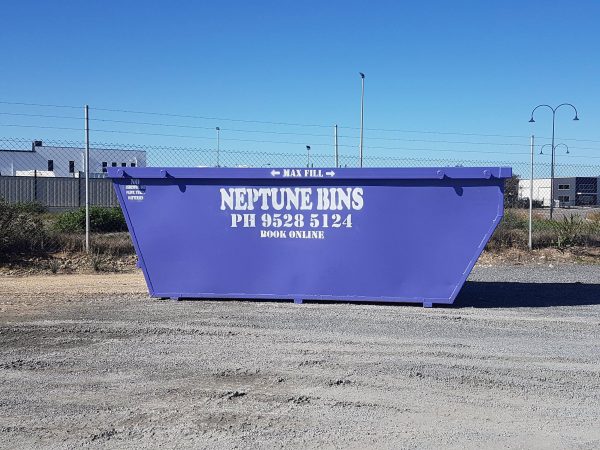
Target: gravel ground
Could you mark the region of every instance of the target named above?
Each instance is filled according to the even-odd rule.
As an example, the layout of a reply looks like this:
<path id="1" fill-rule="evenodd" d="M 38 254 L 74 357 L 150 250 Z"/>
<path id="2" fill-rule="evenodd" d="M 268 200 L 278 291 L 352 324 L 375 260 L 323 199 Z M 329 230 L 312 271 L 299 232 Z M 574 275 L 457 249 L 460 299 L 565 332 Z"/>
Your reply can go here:
<path id="1" fill-rule="evenodd" d="M 217 301 L 174 301 L 148 300 L 140 274 L 0 277 L 0 446 L 6 448 L 53 447 L 145 448 L 149 447 L 240 448 L 319 447 L 336 448 L 600 448 L 600 266 L 562 265 L 553 266 L 526 266 L 477 267 L 454 307 L 426 309 L 416 306 Z"/>

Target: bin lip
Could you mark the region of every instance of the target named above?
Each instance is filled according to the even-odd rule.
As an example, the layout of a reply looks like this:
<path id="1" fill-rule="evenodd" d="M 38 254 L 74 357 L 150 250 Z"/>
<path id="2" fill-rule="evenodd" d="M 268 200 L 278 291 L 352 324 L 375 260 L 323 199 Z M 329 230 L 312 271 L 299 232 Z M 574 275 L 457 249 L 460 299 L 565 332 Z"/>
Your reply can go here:
<path id="1" fill-rule="evenodd" d="M 134 178 L 139 179 L 256 179 L 282 180 L 307 179 L 317 180 L 370 179 L 470 179 L 510 178 L 512 174 L 512 167 L 421 167 L 399 168 L 277 168 L 270 167 L 264 168 L 171 167 L 107 167 L 107 178 L 120 179 Z"/>

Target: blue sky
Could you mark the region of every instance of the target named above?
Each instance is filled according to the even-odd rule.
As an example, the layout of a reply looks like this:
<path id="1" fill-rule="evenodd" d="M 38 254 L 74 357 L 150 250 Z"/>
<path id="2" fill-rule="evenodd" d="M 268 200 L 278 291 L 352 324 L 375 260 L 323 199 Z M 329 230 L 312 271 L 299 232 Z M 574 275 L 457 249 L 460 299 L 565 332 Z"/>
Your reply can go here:
<path id="1" fill-rule="evenodd" d="M 331 126 L 359 127 L 360 71 L 366 74 L 365 117 L 365 148 L 368 155 L 426 157 L 510 161 L 527 161 L 528 135 L 550 136 L 550 114 L 541 110 L 535 125 L 528 124 L 529 113 L 535 104 L 571 102 L 578 107 L 581 120 L 573 123 L 571 111 L 558 112 L 557 141 L 569 144 L 574 164 L 600 164 L 599 30 L 600 3 L 591 1 L 433 1 L 411 2 L 225 1 L 213 2 L 21 1 L 2 4 L 0 101 L 66 105 L 90 104 L 91 108 L 119 109 L 274 122 L 317 124 L 324 127 L 299 127 L 256 123 L 129 114 L 92 110 L 92 118 L 202 126 L 208 129 L 174 128 L 92 121 L 92 141 L 184 146 L 215 147 L 213 126 L 222 127 L 222 149 L 303 153 L 306 143 L 317 153 L 331 153 Z M 80 131 L 10 127 L 5 124 L 81 127 L 81 120 L 0 115 L 0 137 L 82 139 Z M 78 116 L 82 110 L 0 104 L 0 113 Z M 357 153 L 358 130 L 340 128 L 341 153 Z M 198 136 L 189 138 L 102 132 L 98 129 Z M 524 137 L 470 136 L 437 133 L 489 134 Z M 379 128 L 420 131 L 429 133 L 375 131 Z"/>

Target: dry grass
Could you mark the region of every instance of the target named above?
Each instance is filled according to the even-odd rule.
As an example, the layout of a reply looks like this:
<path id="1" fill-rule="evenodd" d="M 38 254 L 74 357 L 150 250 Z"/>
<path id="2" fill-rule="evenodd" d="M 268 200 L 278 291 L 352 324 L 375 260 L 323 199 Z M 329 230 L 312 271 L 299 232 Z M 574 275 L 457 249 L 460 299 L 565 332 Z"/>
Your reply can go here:
<path id="1" fill-rule="evenodd" d="M 588 264 L 600 264 L 600 247 L 573 247 L 563 250 L 549 247 L 531 250 L 516 248 L 505 248 L 494 251 L 485 250 L 479 259 L 477 264 L 482 265 L 525 264 L 573 263 Z"/>
<path id="2" fill-rule="evenodd" d="M 136 255 L 128 232 L 94 233 L 90 236 L 90 254 L 85 254 L 85 235 L 80 232 L 59 232 L 53 226 L 54 216 L 42 213 L 34 209 L 0 203 L 5 213 L 0 216 L 0 257 L 3 261 L 2 271 L 62 273 L 81 272 L 108 272 L 133 270 L 136 260 Z M 600 256 L 600 211 L 589 212 L 586 217 L 573 216 L 551 221 L 537 213 L 534 214 L 534 247 L 538 253 L 528 253 L 528 211 L 521 209 L 507 209 L 503 219 L 486 247 L 485 259 L 495 254 L 498 260 L 511 259 L 515 262 L 533 258 L 547 258 L 555 260 L 560 254 L 570 261 L 596 261 Z"/>
<path id="3" fill-rule="evenodd" d="M 134 249 L 128 232 L 119 232 L 117 233 L 90 234 L 90 249 L 92 253 L 111 256 L 121 256 L 134 254 Z M 76 233 L 55 233 L 56 251 L 61 252 L 71 252 L 76 253 L 85 251 L 85 235 Z"/>
<path id="4" fill-rule="evenodd" d="M 595 211 L 593 212 L 588 214 L 587 217 L 588 220 L 594 223 L 600 224 L 600 211 Z"/>
<path id="5" fill-rule="evenodd" d="M 115 272 L 127 272 L 135 269 L 137 260 L 129 234 L 125 232 L 118 233 L 96 234 L 90 235 L 90 254 L 85 253 L 85 235 L 77 233 L 53 233 L 48 236 L 47 251 L 30 253 L 13 253 L 5 257 L 0 267 L 0 273 L 16 275 L 23 275 L 37 273 L 61 274 L 70 273 Z"/>
<path id="6" fill-rule="evenodd" d="M 533 248 L 555 248 L 562 250 L 572 247 L 600 247 L 600 221 L 596 220 L 600 214 L 596 212 L 592 212 L 585 218 L 576 215 L 566 216 L 556 220 L 550 220 L 537 213 L 533 215 Z M 507 209 L 503 219 L 486 247 L 487 251 L 499 251 L 514 248 L 524 250 L 528 249 L 528 210 Z"/>

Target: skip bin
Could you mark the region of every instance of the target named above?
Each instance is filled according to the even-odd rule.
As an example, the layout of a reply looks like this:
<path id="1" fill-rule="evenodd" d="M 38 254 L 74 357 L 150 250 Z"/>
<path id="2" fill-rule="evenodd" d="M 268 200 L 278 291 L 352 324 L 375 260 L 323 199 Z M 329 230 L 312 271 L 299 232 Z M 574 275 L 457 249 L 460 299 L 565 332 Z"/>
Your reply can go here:
<path id="1" fill-rule="evenodd" d="M 300 304 L 304 300 L 330 300 L 422 303 L 427 306 L 452 303 L 503 215 L 504 179 L 511 176 L 511 168 L 499 167 L 330 169 L 192 168 L 138 168 L 108 168 L 108 176 L 112 179 L 151 295 L 156 297 L 291 299 Z"/>

